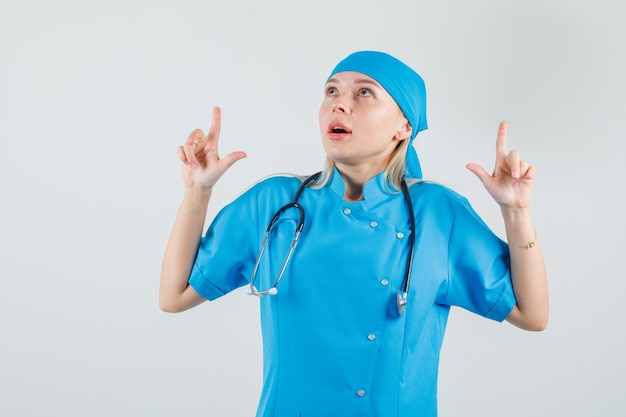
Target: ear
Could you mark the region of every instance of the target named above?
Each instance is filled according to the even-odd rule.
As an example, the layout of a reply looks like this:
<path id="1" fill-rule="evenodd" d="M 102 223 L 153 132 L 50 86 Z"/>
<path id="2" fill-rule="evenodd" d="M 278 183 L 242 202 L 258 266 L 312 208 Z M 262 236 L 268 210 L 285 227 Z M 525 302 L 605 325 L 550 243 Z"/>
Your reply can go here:
<path id="1" fill-rule="evenodd" d="M 412 133 L 412 128 L 409 122 L 405 119 L 404 118 L 404 123 L 400 127 L 396 133 L 395 137 L 393 137 L 397 140 L 401 141 L 410 138 Z"/>

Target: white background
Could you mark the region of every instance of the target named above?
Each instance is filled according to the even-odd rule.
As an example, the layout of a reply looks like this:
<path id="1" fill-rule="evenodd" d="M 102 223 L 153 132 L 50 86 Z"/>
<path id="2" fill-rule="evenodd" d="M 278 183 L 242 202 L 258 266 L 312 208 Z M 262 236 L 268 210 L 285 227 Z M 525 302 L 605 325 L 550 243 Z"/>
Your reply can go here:
<path id="1" fill-rule="evenodd" d="M 208 130 L 212 105 L 223 106 L 222 153 L 244 149 L 250 156 L 233 167 L 216 188 L 209 216 L 261 177 L 275 172 L 311 173 L 321 168 L 324 159 L 316 120 L 323 84 L 331 68 L 348 53 L 364 48 L 388 51 L 416 69 L 427 81 L 430 128 L 415 141 L 426 177 L 461 191 L 501 237 L 503 230 L 498 208 L 464 164 L 473 160 L 491 169 L 498 121 L 509 121 L 509 145 L 538 168 L 532 209 L 549 272 L 552 317 L 545 333 L 529 333 L 453 309 L 442 355 L 439 388 L 440 416 L 625 416 L 623 376 L 626 372 L 623 312 L 626 180 L 626 24 L 620 0 L 438 1 L 397 0 L 295 1 L 88 1 L 0 0 L 0 416 L 253 416 L 261 384 L 261 356 L 257 301 L 239 292 L 175 316 L 159 311 L 157 297 L 161 257 L 183 190 L 175 149 L 196 126 Z"/>

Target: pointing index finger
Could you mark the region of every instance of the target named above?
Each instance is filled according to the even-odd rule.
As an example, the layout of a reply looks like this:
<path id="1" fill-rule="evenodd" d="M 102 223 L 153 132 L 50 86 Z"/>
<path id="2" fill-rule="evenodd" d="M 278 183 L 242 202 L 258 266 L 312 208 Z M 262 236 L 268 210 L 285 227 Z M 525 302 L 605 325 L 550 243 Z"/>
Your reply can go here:
<path id="1" fill-rule="evenodd" d="M 217 139 L 219 136 L 221 128 L 221 108 L 218 106 L 214 106 L 212 112 L 212 119 L 210 129 L 207 135 L 209 139 Z"/>
<path id="2" fill-rule="evenodd" d="M 496 143 L 496 157 L 506 157 L 507 151 L 506 143 L 507 133 L 507 122 L 504 121 L 500 123 Z"/>

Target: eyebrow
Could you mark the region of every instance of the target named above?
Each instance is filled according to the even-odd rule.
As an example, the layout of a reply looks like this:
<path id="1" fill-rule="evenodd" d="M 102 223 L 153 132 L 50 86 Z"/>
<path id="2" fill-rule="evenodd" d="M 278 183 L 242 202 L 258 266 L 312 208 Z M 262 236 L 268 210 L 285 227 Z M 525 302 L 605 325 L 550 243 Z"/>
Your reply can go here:
<path id="1" fill-rule="evenodd" d="M 374 80 L 370 79 L 362 78 L 364 79 L 358 79 L 354 80 L 355 85 L 356 84 L 366 84 L 373 85 L 377 87 L 381 87 L 379 83 Z M 336 83 L 340 83 L 342 82 L 335 78 L 331 78 L 325 83 L 327 84 L 335 82 Z"/>

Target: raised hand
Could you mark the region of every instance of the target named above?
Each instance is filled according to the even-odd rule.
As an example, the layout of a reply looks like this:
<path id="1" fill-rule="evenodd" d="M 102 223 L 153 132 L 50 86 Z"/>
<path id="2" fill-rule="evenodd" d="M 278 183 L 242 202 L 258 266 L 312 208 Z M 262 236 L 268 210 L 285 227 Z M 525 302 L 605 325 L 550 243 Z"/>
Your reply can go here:
<path id="1" fill-rule="evenodd" d="M 202 130 L 198 129 L 194 130 L 188 137 L 184 145 L 178 147 L 177 153 L 183 164 L 182 171 L 183 181 L 186 187 L 190 188 L 198 186 L 204 188 L 212 188 L 226 170 L 232 166 L 235 162 L 247 156 L 246 153 L 241 151 L 233 152 L 222 158 L 220 158 L 218 151 L 218 142 L 221 125 L 221 109 L 218 107 L 213 107 L 212 120 L 209 132 L 206 137 Z"/>
<path id="2" fill-rule="evenodd" d="M 506 140 L 507 138 L 507 122 L 500 122 L 496 143 L 496 161 L 494 171 L 491 175 L 480 165 L 473 163 L 469 163 L 466 167 L 477 176 L 490 194 L 499 205 L 504 208 L 524 209 L 529 208 L 532 192 L 533 179 L 535 175 L 535 168 L 529 165 L 526 161 L 520 160 L 520 155 L 518 151 L 512 150 L 507 154 Z"/>

